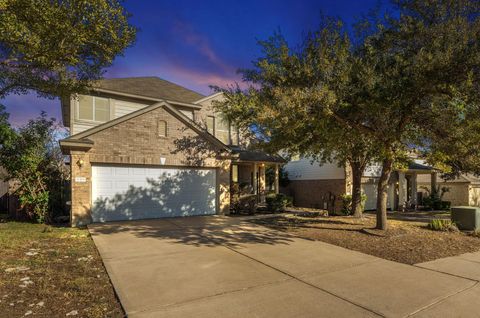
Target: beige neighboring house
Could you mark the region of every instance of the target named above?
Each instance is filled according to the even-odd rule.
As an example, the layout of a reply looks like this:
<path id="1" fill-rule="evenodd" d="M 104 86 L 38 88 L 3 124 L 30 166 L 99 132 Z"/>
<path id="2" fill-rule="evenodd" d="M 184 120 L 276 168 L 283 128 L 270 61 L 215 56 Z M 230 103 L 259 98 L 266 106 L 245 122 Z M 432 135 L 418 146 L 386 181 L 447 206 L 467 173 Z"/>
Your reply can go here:
<path id="1" fill-rule="evenodd" d="M 444 181 L 438 174 L 436 180 L 437 186 L 448 188 L 450 190 L 443 195 L 443 200 L 450 201 L 452 206 L 480 206 L 480 178 L 474 176 L 469 174 L 463 174 L 453 180 Z M 429 179 L 424 176 L 419 176 L 418 184 L 420 191 L 426 195 L 429 193 L 424 188 L 431 189 L 431 183 Z"/>
<path id="2" fill-rule="evenodd" d="M 291 182 L 281 191 L 293 197 L 295 205 L 301 207 L 326 209 L 337 212 L 342 209 L 342 195 L 351 194 L 352 188 L 351 172 L 348 168 L 334 163 L 326 163 L 321 165 L 317 162 L 313 162 L 308 158 L 296 157 L 286 164 L 285 169 Z M 406 208 L 414 208 L 418 205 L 422 195 L 418 183 L 418 178 L 422 177 L 426 180 L 434 181 L 437 172 L 427 165 L 423 164 L 421 160 L 412 160 L 407 169 L 394 171 L 389 181 L 387 206 L 391 210 L 400 210 Z M 365 170 L 362 179 L 362 191 L 367 197 L 365 204 L 365 210 L 376 210 L 377 184 L 381 170 L 381 165 L 370 165 Z"/>
<path id="3" fill-rule="evenodd" d="M 183 87 L 156 77 L 136 77 L 99 80 L 89 94 L 72 96 L 62 99 L 61 105 L 64 125 L 70 129 L 71 135 L 60 142 L 63 153 L 70 156 L 71 168 L 71 224 L 75 226 L 96 222 L 199 215 L 228 214 L 230 210 L 230 190 L 233 183 L 248 183 L 261 201 L 265 192 L 265 170 L 268 165 L 274 165 L 276 173 L 275 191 L 278 191 L 278 166 L 283 162 L 281 158 L 250 150 L 241 145 L 246 144 L 238 130 L 212 110 L 212 101 L 223 98 L 221 94 L 205 96 Z"/>

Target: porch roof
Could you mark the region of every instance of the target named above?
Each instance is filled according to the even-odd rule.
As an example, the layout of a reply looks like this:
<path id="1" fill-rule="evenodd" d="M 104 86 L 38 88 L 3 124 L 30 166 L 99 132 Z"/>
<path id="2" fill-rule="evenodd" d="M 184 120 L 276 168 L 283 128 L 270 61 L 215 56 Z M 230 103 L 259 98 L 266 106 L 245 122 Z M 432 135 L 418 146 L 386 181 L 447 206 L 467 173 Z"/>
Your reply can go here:
<path id="1" fill-rule="evenodd" d="M 408 165 L 408 170 L 420 171 L 422 172 L 429 173 L 434 170 L 437 170 L 430 166 L 429 166 L 416 162 L 410 162 Z"/>
<path id="2" fill-rule="evenodd" d="M 262 151 L 254 150 L 248 150 L 236 148 L 231 147 L 233 154 L 237 155 L 238 161 L 254 162 L 275 163 L 284 163 L 287 161 L 281 157 L 277 155 L 271 155 L 266 153 Z"/>

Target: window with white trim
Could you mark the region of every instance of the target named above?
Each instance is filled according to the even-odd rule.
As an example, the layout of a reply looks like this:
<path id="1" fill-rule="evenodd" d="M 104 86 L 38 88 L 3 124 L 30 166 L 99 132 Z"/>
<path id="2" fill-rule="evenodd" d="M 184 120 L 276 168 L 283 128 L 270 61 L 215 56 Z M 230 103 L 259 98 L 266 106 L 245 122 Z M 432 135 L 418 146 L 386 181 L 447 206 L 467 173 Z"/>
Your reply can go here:
<path id="1" fill-rule="evenodd" d="M 228 145 L 239 145 L 239 133 L 238 129 L 227 120 L 220 117 L 208 116 L 206 122 L 208 132 L 213 135 L 225 144 Z"/>
<path id="2" fill-rule="evenodd" d="M 84 120 L 100 122 L 105 122 L 110 120 L 110 106 L 109 99 L 93 96 L 83 95 L 79 95 L 78 105 L 77 118 L 80 120 Z"/>
<path id="3" fill-rule="evenodd" d="M 229 135 L 229 126 L 230 126 L 228 121 L 222 118 L 216 118 L 215 127 L 215 135 L 222 143 L 226 144 L 230 144 Z"/>

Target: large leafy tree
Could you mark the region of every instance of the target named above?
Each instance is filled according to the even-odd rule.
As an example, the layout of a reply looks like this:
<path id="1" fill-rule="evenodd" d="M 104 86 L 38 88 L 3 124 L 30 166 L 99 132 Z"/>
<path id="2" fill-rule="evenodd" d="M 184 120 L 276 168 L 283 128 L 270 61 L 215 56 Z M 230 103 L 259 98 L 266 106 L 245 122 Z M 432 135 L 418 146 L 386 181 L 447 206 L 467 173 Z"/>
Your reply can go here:
<path id="1" fill-rule="evenodd" d="M 45 97 L 66 96 L 73 92 L 83 91 L 92 81 L 101 77 L 103 69 L 111 64 L 115 57 L 120 54 L 134 42 L 136 30 L 128 23 L 128 16 L 118 0 L 91 0 L 87 1 L 69 0 L 0 0 L 0 98 L 12 93 L 22 94 L 32 90 Z"/>
<path id="2" fill-rule="evenodd" d="M 255 61 L 252 69 L 242 70 L 244 80 L 251 85 L 245 91 L 237 86 L 219 90 L 225 93 L 225 100 L 216 104 L 217 108 L 240 127 L 253 130 L 260 142 L 257 146 L 271 152 L 283 151 L 292 154 L 300 154 L 321 163 L 334 162 L 352 167 L 352 209 L 355 216 L 361 216 L 361 180 L 365 167 L 377 156 L 377 148 L 372 140 L 359 133 L 357 127 L 362 124 L 363 118 L 358 111 L 357 103 L 360 98 L 357 71 L 361 62 L 356 56 L 356 50 L 341 22 L 330 18 L 326 18 L 318 30 L 308 35 L 302 46 L 293 50 L 279 33 L 267 40 L 259 42 L 263 50 L 263 56 Z"/>
<path id="3" fill-rule="evenodd" d="M 341 32 L 335 24 L 329 23 L 323 27 L 298 50 L 292 50 L 282 38 L 262 43 L 265 55 L 254 64 L 255 69 L 243 71 L 245 81 L 253 83 L 248 90 L 230 89 L 224 90 L 228 99 L 218 107 L 233 120 L 245 126 L 253 125 L 269 147 L 316 153 L 320 156 L 347 158 L 348 154 L 382 161 L 382 169 L 378 184 L 377 207 L 377 228 L 386 229 L 387 190 L 389 178 L 395 166 L 405 162 L 407 151 L 418 144 L 428 152 L 441 147 L 439 141 L 442 136 L 449 136 L 456 120 L 438 121 L 433 119 L 439 114 L 448 114 L 459 119 L 465 114 L 458 105 L 478 105 L 479 98 L 480 52 L 480 2 L 471 0 L 398 0 L 393 2 L 398 14 L 394 16 L 362 21 L 359 36 L 352 45 L 345 32 Z M 463 132 L 455 130 L 460 136 L 476 137 L 470 128 Z M 454 156 L 455 160 L 466 162 L 464 158 Z M 471 128 L 475 128 L 475 122 L 471 121 Z M 459 137 L 450 140 L 459 141 Z"/>
<path id="4" fill-rule="evenodd" d="M 478 1 L 458 0 L 399 0 L 394 2 L 399 14 L 396 18 L 385 18 L 382 23 L 377 22 L 373 33 L 365 37 L 360 56 L 366 63 L 363 91 L 366 97 L 364 103 L 358 104 L 365 119 L 360 129 L 380 146 L 383 167 L 378 186 L 377 217 L 377 228 L 386 229 L 386 211 L 388 179 L 395 165 L 404 155 L 408 147 L 417 144 L 421 145 L 426 135 L 433 140 L 439 140 L 443 136 L 450 136 L 455 123 L 454 119 L 462 116 L 461 104 L 478 105 L 480 95 L 478 90 L 480 62 L 480 5 Z M 440 121 L 435 120 L 438 114 L 450 114 L 451 120 Z"/>
<path id="5" fill-rule="evenodd" d="M 47 118 L 44 112 L 38 118 L 31 120 L 25 125 L 17 129 L 11 128 L 7 121 L 0 120 L 0 130 L 2 141 L 2 145 L 0 149 L 0 164 L 6 172 L 0 178 L 6 181 L 11 180 L 15 182 L 15 193 L 19 198 L 22 207 L 30 217 L 41 222 L 51 222 L 54 214 L 61 214 L 62 203 L 62 191 L 67 175 L 67 170 L 57 140 L 61 131 L 55 120 Z M 0 110 L 0 119 L 9 118 L 3 107 Z"/>

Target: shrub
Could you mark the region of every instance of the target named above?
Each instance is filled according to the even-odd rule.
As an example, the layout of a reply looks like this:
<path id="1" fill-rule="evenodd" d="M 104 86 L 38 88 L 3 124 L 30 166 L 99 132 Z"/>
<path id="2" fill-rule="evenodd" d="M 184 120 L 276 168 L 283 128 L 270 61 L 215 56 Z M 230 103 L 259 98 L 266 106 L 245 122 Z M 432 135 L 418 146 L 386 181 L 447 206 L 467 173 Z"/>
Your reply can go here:
<path id="1" fill-rule="evenodd" d="M 278 193 L 280 194 L 270 194 L 266 196 L 266 199 L 267 209 L 272 212 L 281 212 L 285 211 L 286 207 L 291 206 L 292 204 L 292 198 L 284 194 Z"/>
<path id="2" fill-rule="evenodd" d="M 458 231 L 458 229 L 454 222 L 450 220 L 438 219 L 433 219 L 428 225 L 428 226 L 431 230 L 438 231 Z"/>
<path id="3" fill-rule="evenodd" d="M 450 204 L 452 204 L 448 201 L 444 201 L 442 200 L 445 193 L 449 192 L 451 190 L 447 187 L 443 187 L 437 186 L 436 189 L 434 186 L 433 191 L 426 187 L 420 187 L 423 189 L 427 192 L 428 196 L 423 199 L 423 204 L 427 207 L 432 210 L 446 210 L 450 208 Z"/>
<path id="4" fill-rule="evenodd" d="M 342 206 L 341 215 L 351 215 L 353 214 L 352 207 L 352 195 L 348 194 L 345 194 L 341 196 L 342 200 Z M 367 196 L 364 194 L 362 194 L 361 197 L 361 204 L 362 210 L 364 210 L 366 199 L 367 201 Z"/>
<path id="5" fill-rule="evenodd" d="M 233 213 L 238 214 L 243 213 L 247 213 L 252 215 L 255 214 L 257 207 L 257 196 L 254 194 L 248 194 L 244 195 L 233 196 L 232 207 Z"/>

